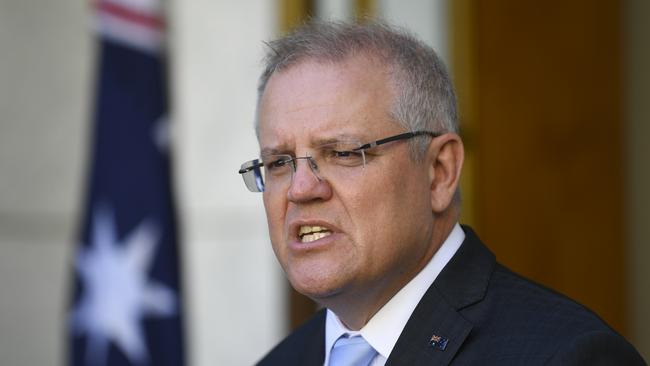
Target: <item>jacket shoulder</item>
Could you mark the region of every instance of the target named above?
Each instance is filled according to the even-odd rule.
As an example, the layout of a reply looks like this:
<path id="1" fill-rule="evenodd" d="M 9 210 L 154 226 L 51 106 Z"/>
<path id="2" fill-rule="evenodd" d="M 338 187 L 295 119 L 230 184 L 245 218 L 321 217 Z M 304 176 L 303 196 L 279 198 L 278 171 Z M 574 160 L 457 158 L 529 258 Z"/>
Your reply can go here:
<path id="1" fill-rule="evenodd" d="M 549 362 L 560 365 L 586 364 L 601 365 L 613 360 L 617 364 L 644 365 L 640 356 L 627 341 L 591 310 L 566 296 L 536 283 L 513 272 L 497 263 L 491 276 L 485 298 L 479 303 L 462 310 L 462 314 L 474 322 L 473 334 L 468 337 L 467 346 L 474 350 L 478 350 L 486 364 L 501 364 L 505 362 L 518 360 L 526 364 L 539 364 Z M 621 363 L 624 359 L 628 363 Z"/>
<path id="2" fill-rule="evenodd" d="M 464 341 L 461 351 L 456 358 L 457 364 L 473 364 L 480 360 L 481 364 L 545 364 L 549 362 L 556 364 L 574 364 L 587 360 L 602 359 L 603 352 L 607 353 L 607 360 L 627 361 L 619 364 L 644 364 L 636 351 L 627 341 L 591 310 L 566 296 L 515 273 L 498 262 L 494 256 L 470 228 L 465 227 L 466 240 L 440 276 L 441 283 L 437 285 L 448 301 L 472 326 L 472 330 Z"/>
<path id="3" fill-rule="evenodd" d="M 550 359 L 547 365 L 579 365 L 602 366 L 615 365 L 642 366 L 647 364 L 631 344 L 627 342 L 621 337 L 611 332 L 599 331 L 584 333 L 563 345 Z"/>
<path id="4" fill-rule="evenodd" d="M 488 295 L 486 300 L 497 308 L 507 311 L 507 319 L 516 324 L 516 320 L 521 320 L 526 327 L 537 326 L 542 333 L 554 334 L 553 329 L 563 329 L 563 334 L 574 335 L 585 332 L 599 331 L 616 333 L 613 329 L 608 325 L 595 313 L 583 305 L 564 295 L 524 277 L 497 263 L 490 282 Z"/>

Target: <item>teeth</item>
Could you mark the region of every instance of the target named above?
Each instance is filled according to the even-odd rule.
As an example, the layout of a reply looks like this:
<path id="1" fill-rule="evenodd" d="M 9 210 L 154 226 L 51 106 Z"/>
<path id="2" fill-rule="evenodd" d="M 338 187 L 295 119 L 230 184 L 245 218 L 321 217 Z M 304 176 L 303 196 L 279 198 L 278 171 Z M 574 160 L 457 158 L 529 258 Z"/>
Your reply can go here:
<path id="1" fill-rule="evenodd" d="M 318 240 L 327 236 L 331 235 L 331 232 L 327 231 L 325 232 L 316 232 L 309 234 L 303 235 L 301 238 L 301 242 L 304 243 L 312 242 L 316 240 Z"/>
<path id="2" fill-rule="evenodd" d="M 328 229 L 318 226 L 301 226 L 299 230 L 299 235 L 303 235 L 308 234 L 315 232 L 328 231 Z"/>
<path id="3" fill-rule="evenodd" d="M 324 227 L 318 226 L 301 226 L 299 229 L 299 236 L 302 243 L 307 243 L 315 241 L 330 235 L 332 234 L 330 230 Z"/>

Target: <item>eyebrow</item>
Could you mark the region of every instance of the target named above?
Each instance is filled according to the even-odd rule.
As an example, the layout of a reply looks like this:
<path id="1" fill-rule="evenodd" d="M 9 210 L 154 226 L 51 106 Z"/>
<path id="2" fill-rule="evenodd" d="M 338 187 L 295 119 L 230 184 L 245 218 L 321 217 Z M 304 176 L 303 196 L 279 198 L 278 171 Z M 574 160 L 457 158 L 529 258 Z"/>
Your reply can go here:
<path id="1" fill-rule="evenodd" d="M 361 143 L 363 139 L 357 135 L 345 134 L 339 134 L 331 137 L 319 138 L 312 141 L 312 146 L 321 146 L 327 144 L 335 143 L 340 142 L 357 142 Z"/>
<path id="2" fill-rule="evenodd" d="M 330 137 L 324 137 L 312 139 L 310 143 L 310 147 L 316 147 L 324 145 L 329 144 L 340 142 L 355 142 L 362 143 L 365 141 L 357 135 L 354 135 L 341 133 Z M 282 154 L 292 155 L 293 149 L 289 148 L 287 144 L 281 144 L 275 147 L 266 147 L 260 150 L 260 156 Z"/>
<path id="3" fill-rule="evenodd" d="M 283 154 L 287 154 L 289 151 L 289 149 L 284 147 L 280 147 L 274 148 L 268 147 L 260 150 L 260 156 L 272 155 Z"/>

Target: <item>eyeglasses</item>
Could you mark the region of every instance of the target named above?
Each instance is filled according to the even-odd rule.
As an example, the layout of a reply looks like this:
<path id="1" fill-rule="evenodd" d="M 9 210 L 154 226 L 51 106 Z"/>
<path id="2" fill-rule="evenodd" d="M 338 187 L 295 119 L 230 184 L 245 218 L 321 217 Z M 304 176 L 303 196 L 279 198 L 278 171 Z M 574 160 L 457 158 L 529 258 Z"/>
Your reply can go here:
<path id="1" fill-rule="evenodd" d="M 362 171 L 366 164 L 366 150 L 390 142 L 409 139 L 419 136 L 429 136 L 433 138 L 440 136 L 440 133 L 428 131 L 415 131 L 400 134 L 364 144 L 353 141 L 339 141 L 322 145 L 315 148 L 315 154 L 311 156 L 294 157 L 287 154 L 273 154 L 263 155 L 258 159 L 253 159 L 242 164 L 239 172 L 242 176 L 246 186 L 251 192 L 263 192 L 267 190 L 274 190 L 287 187 L 290 183 L 297 168 L 297 160 L 306 160 L 311 170 L 319 181 L 325 178 L 344 181 L 352 179 Z"/>

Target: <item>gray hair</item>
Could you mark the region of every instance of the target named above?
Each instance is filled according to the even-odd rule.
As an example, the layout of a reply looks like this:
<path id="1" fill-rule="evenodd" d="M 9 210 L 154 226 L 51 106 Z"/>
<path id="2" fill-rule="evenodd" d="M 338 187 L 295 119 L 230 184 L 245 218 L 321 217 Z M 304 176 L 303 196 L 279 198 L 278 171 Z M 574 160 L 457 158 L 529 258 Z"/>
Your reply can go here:
<path id="1" fill-rule="evenodd" d="M 352 56 L 363 54 L 375 58 L 388 67 L 397 93 L 389 116 L 408 131 L 425 130 L 440 132 L 458 132 L 456 97 L 448 74 L 444 65 L 432 48 L 428 46 L 407 31 L 381 22 L 372 22 L 361 24 L 352 23 L 311 21 L 298 28 L 288 35 L 269 43 L 265 60 L 265 68 L 259 79 L 258 90 L 258 107 L 269 79 L 276 72 L 280 72 L 307 60 L 313 60 L 319 62 L 341 62 Z M 429 140 L 424 137 L 411 140 L 412 157 L 418 161 L 426 150 Z M 259 137 L 259 115 L 256 114 L 255 130 Z"/>

